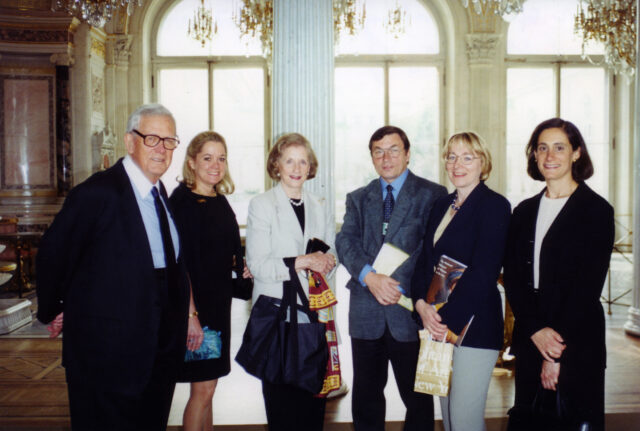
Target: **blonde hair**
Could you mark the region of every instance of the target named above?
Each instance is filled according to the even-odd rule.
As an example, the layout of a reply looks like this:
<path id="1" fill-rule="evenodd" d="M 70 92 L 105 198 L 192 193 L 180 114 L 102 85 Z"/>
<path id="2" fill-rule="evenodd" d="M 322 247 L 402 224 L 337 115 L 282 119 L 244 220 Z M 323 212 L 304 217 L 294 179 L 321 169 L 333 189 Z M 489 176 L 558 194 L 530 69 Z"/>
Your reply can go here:
<path id="1" fill-rule="evenodd" d="M 480 180 L 484 181 L 488 179 L 492 168 L 491 154 L 484 140 L 480 136 L 473 132 L 461 132 L 453 135 L 449 138 L 448 142 L 444 145 L 441 156 L 446 161 L 447 157 L 451 150 L 451 147 L 456 143 L 460 143 L 467 147 L 471 152 L 480 157 L 482 166 Z"/>
<path id="2" fill-rule="evenodd" d="M 225 153 L 228 158 L 228 152 L 226 143 L 223 137 L 219 134 L 213 131 L 206 131 L 198 134 L 192 139 L 187 149 L 183 167 L 183 183 L 190 189 L 194 189 L 196 180 L 195 171 L 189 165 L 189 159 L 195 162 L 197 155 L 201 152 L 204 145 L 209 142 L 216 142 L 221 143 L 224 148 Z M 225 174 L 221 181 L 214 186 L 216 193 L 227 195 L 234 193 L 235 186 L 230 175 L 228 162 L 225 158 Z"/>
<path id="3" fill-rule="evenodd" d="M 318 162 L 314 152 L 308 140 L 303 135 L 296 133 L 290 133 L 280 136 L 270 151 L 267 160 L 267 172 L 270 177 L 275 180 L 279 180 L 279 176 L 278 161 L 286 149 L 292 146 L 300 146 L 306 149 L 309 161 L 309 173 L 306 179 L 313 179 L 317 172 Z"/>

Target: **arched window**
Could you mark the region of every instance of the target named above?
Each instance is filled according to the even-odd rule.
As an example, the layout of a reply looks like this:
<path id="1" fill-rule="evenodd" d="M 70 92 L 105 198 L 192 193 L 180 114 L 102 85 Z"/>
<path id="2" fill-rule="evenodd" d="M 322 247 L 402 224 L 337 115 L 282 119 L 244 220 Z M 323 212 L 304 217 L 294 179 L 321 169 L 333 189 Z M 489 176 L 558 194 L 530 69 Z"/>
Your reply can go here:
<path id="1" fill-rule="evenodd" d="M 575 3 L 552 0 L 526 0 L 522 14 L 516 16 L 509 26 L 507 46 L 507 168 L 508 172 L 507 195 L 513 206 L 544 188 L 544 183 L 531 180 L 526 173 L 525 147 L 536 125 L 545 120 L 557 116 L 572 122 L 579 128 L 585 139 L 595 170 L 594 176 L 588 181 L 589 185 L 604 197 L 608 197 L 609 147 L 610 135 L 609 128 L 610 110 L 609 106 L 610 76 L 604 67 L 596 66 L 581 57 L 581 39 L 574 34 Z M 589 46 L 587 52 L 597 59 L 602 52 L 602 46 Z"/>
<path id="2" fill-rule="evenodd" d="M 402 128 L 407 134 L 411 143 L 410 169 L 417 175 L 438 181 L 440 161 L 438 156 L 441 139 L 441 104 L 443 66 L 444 62 L 438 28 L 430 12 L 421 0 L 400 0 L 396 2 L 366 2 L 366 18 L 364 28 L 354 36 L 342 34 L 336 47 L 335 74 L 335 158 L 336 222 L 341 223 L 344 215 L 346 194 L 365 184 L 377 176 L 372 164 L 368 149 L 369 138 L 376 129 L 386 124 L 391 124 Z M 390 10 L 397 4 L 401 6 L 409 21 L 404 34 L 389 34 L 384 24 Z"/>
<path id="3" fill-rule="evenodd" d="M 205 130 L 214 130 L 223 135 L 227 143 L 229 169 L 237 189 L 229 198 L 240 224 L 246 224 L 248 203 L 251 198 L 264 190 L 266 181 L 264 172 L 267 118 L 266 104 L 267 84 L 266 64 L 261 55 L 260 40 L 242 38 L 231 16 L 237 3 L 224 0 L 207 0 L 204 4 L 211 4 L 218 29 L 212 41 L 203 46 L 187 35 L 188 22 L 200 4 L 200 0 L 179 0 L 169 4 L 160 16 L 155 42 L 152 46 L 153 84 L 156 100 L 168 107 L 175 115 L 181 144 L 174 152 L 173 161 L 163 180 L 170 190 L 177 185 L 176 178 L 181 176 L 184 157 L 190 140 L 198 133 Z"/>

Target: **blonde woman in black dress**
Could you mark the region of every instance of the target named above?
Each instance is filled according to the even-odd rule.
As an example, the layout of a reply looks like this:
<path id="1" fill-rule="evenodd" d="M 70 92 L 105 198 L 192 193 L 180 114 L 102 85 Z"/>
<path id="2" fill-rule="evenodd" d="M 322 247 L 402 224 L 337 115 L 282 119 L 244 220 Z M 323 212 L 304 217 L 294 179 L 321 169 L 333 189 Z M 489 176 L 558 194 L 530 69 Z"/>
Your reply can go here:
<path id="1" fill-rule="evenodd" d="M 226 144 L 224 138 L 216 132 L 206 131 L 195 136 L 188 147 L 183 169 L 183 180 L 171 196 L 172 207 L 180 235 L 192 286 L 192 301 L 189 318 L 190 326 L 198 319 L 200 326 L 220 332 L 222 348 L 220 358 L 185 362 L 178 380 L 191 383 L 190 396 L 183 417 L 184 431 L 213 429 L 212 402 L 218 379 L 230 373 L 230 315 L 232 296 L 232 272 L 235 261 L 242 261 L 241 245 L 238 225 L 234 213 L 225 196 L 235 190 L 228 169 Z M 245 270 L 243 275 L 246 279 L 250 274 Z M 188 339 L 188 348 L 194 348 Z"/>

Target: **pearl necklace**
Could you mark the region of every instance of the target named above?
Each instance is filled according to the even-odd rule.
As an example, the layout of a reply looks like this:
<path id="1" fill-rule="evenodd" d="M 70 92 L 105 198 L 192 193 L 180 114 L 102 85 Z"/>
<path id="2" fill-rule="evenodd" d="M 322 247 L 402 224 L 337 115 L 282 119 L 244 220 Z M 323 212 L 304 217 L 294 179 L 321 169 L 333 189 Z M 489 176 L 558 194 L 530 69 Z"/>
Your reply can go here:
<path id="1" fill-rule="evenodd" d="M 298 207 L 302 206 L 304 203 L 304 197 L 302 194 L 301 197 L 297 203 L 295 199 L 289 198 L 289 203 L 290 201 L 291 205 Z"/>

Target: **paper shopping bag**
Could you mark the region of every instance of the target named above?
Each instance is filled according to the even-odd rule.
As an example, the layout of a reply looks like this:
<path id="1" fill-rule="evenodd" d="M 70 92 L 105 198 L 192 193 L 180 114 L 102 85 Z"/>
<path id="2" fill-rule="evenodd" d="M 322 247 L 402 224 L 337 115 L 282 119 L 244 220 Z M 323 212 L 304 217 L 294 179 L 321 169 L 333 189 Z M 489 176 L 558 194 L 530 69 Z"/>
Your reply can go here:
<path id="1" fill-rule="evenodd" d="M 414 387 L 414 391 L 442 397 L 448 396 L 449 391 L 452 366 L 452 358 L 454 345 L 450 343 L 433 340 L 428 330 L 424 329 L 419 331 L 420 341 L 420 347 Z"/>

